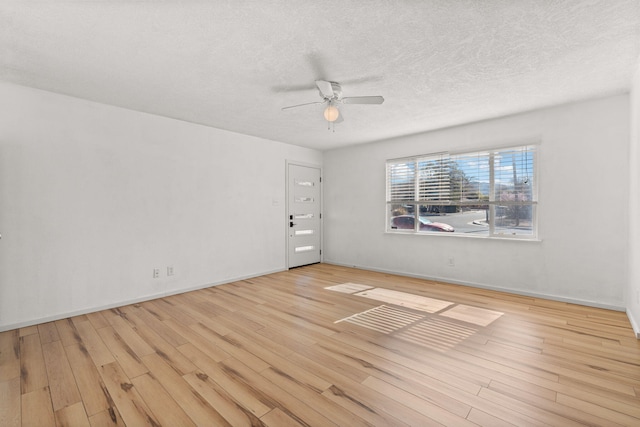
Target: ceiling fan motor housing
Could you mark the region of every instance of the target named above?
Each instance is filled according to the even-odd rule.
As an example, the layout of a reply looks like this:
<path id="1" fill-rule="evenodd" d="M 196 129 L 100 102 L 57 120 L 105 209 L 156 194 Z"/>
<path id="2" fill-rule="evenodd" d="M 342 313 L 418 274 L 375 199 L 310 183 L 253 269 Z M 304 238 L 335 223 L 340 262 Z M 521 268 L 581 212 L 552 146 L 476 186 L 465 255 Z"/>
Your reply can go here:
<path id="1" fill-rule="evenodd" d="M 331 86 L 333 93 L 334 94 L 330 97 L 327 96 L 320 91 L 319 92 L 320 95 L 323 99 L 332 101 L 333 100 L 338 100 L 342 99 L 342 90 L 340 84 L 336 82 L 328 82 L 332 85 Z"/>

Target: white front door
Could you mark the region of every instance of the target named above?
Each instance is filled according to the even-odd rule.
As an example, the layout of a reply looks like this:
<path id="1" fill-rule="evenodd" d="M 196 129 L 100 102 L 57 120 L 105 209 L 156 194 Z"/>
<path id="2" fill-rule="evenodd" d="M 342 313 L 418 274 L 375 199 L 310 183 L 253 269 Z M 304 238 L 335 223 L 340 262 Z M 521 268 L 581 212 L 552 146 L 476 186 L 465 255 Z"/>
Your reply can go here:
<path id="1" fill-rule="evenodd" d="M 321 262 L 321 208 L 320 168 L 292 164 L 288 164 L 288 219 L 287 223 L 288 235 L 288 268 Z"/>

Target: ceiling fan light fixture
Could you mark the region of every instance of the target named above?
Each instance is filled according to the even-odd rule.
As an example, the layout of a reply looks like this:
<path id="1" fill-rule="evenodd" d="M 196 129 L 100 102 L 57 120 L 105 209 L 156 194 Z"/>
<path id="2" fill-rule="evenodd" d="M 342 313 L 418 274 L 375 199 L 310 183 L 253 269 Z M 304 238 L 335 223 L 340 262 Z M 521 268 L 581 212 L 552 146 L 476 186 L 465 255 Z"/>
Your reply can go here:
<path id="1" fill-rule="evenodd" d="M 329 122 L 334 122 L 338 119 L 340 114 L 338 108 L 333 105 L 328 105 L 325 110 L 323 114 L 325 119 Z"/>
<path id="2" fill-rule="evenodd" d="M 322 101 L 311 102 L 283 107 L 282 110 L 286 110 L 309 105 L 316 105 L 321 104 L 325 107 L 323 111 L 323 116 L 328 123 L 331 130 L 333 124 L 342 122 L 344 118 L 335 104 L 382 104 L 385 99 L 381 96 L 366 96 L 342 97 L 342 91 L 340 83 L 322 80 L 315 81 Z"/>

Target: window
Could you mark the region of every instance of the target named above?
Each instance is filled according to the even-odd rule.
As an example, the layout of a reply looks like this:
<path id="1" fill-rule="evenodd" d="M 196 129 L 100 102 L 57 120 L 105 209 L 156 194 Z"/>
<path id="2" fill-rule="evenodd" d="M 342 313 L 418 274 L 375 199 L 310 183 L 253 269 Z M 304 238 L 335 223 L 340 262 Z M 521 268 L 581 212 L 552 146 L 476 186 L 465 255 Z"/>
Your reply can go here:
<path id="1" fill-rule="evenodd" d="M 536 208 L 537 202 L 536 145 L 463 153 L 442 153 L 387 161 L 387 194 L 386 198 L 387 228 L 389 232 L 443 233 L 520 238 L 535 238 L 537 234 L 536 225 Z"/>

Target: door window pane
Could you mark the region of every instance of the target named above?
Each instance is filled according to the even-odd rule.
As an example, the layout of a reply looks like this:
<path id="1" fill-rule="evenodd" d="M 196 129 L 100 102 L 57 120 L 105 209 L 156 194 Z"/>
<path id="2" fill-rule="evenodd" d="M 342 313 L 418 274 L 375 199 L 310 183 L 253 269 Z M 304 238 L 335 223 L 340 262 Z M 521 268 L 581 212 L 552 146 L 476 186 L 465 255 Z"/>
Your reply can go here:
<path id="1" fill-rule="evenodd" d="M 314 214 L 312 213 L 305 213 L 303 214 L 294 214 L 294 219 L 312 219 L 314 218 Z"/>

